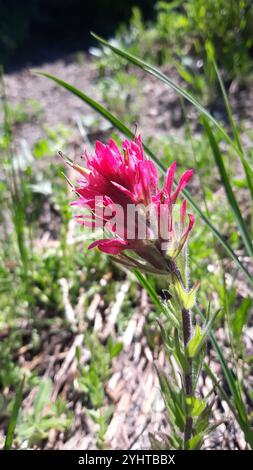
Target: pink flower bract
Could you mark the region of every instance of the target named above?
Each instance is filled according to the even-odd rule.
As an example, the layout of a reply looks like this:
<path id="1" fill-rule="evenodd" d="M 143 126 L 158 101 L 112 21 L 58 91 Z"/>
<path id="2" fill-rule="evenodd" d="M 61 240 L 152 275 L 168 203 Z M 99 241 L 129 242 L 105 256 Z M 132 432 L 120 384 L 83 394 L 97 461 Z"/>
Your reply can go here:
<path id="1" fill-rule="evenodd" d="M 172 163 L 166 174 L 163 189 L 158 188 L 158 174 L 155 164 L 145 156 L 140 135 L 134 137 L 133 141 L 123 140 L 122 151 L 111 138 L 107 145 L 96 141 L 94 155 L 90 156 L 85 152 L 87 168 L 71 163 L 72 167 L 79 172 L 78 184 L 74 189 L 79 198 L 71 204 L 89 209 L 90 215 L 84 214 L 77 216 L 78 222 L 93 228 L 96 212 L 98 210 L 101 225 L 107 228 L 113 234 L 113 238 L 94 241 L 89 248 L 98 247 L 101 251 L 114 255 L 121 255 L 124 250 L 131 250 L 156 270 L 167 270 L 167 259 L 176 258 L 181 251 L 194 224 L 194 218 L 193 214 L 188 214 L 188 223 L 186 219 L 186 201 L 182 202 L 179 221 L 174 224 L 173 215 L 173 209 L 180 193 L 190 180 L 193 172 L 189 170 L 182 175 L 177 186 L 173 188 L 176 169 L 176 162 Z M 145 227 L 147 237 L 139 237 L 135 216 L 129 217 L 128 209 L 131 205 L 138 209 L 140 217 L 138 223 Z M 156 237 L 150 237 L 155 231 L 152 222 L 150 209 L 151 205 L 158 218 L 158 228 Z M 120 224 L 115 226 L 114 220 L 117 207 L 122 208 L 123 220 Z M 164 239 L 161 228 L 166 226 L 168 234 Z M 164 214 L 167 213 L 167 220 Z"/>

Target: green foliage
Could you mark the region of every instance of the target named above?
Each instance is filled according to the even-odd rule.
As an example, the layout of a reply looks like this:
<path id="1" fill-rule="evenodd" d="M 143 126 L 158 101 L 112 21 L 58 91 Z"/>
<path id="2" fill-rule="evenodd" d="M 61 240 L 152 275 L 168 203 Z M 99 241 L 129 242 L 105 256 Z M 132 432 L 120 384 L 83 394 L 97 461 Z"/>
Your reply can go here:
<path id="1" fill-rule="evenodd" d="M 24 343 L 29 357 L 40 353 L 41 335 L 57 324 L 62 331 L 75 330 L 75 325 L 69 325 L 63 295 L 62 280 L 67 279 L 69 287 L 69 302 L 75 305 L 85 282 L 84 308 L 88 306 L 94 294 L 105 289 L 100 282 L 105 273 L 117 271 L 106 256 L 101 257 L 95 249 L 87 253 L 86 244 L 87 234 L 77 224 L 72 245 L 67 242 L 69 223 L 72 216 L 69 200 L 62 174 L 62 161 L 57 166 L 53 162 L 46 165 L 40 165 L 39 159 L 54 155 L 58 149 L 65 147 L 72 132 L 62 124 L 55 128 L 45 128 L 46 137 L 36 143 L 32 152 L 25 141 L 18 147 L 14 137 L 14 126 L 36 116 L 30 112 L 34 103 L 23 104 L 15 108 L 10 107 L 4 92 L 4 120 L 0 134 L 0 155 L 3 172 L 0 177 L 0 218 L 4 228 L 0 237 L 0 328 L 3 333 L 0 344 L 0 389 L 1 393 L 0 416 L 10 423 L 6 441 L 6 447 L 12 446 L 17 415 L 17 402 L 20 408 L 21 395 L 13 396 L 24 376 L 26 376 L 26 385 L 23 396 L 38 386 L 36 397 L 32 406 L 21 410 L 16 428 L 14 445 L 28 446 L 32 447 L 47 439 L 51 428 L 59 432 L 69 430 L 72 422 L 72 415 L 68 408 L 67 403 L 59 397 L 53 404 L 51 398 L 53 384 L 51 379 L 40 379 L 35 372 L 31 373 L 17 362 Z M 88 407 L 90 412 L 99 412 L 98 446 L 103 446 L 104 436 L 111 412 L 108 405 L 102 414 L 105 396 L 104 383 L 111 375 L 111 360 L 121 352 L 122 344 L 110 338 L 105 346 L 96 337 L 96 349 L 90 338 L 91 333 L 90 329 L 86 346 L 91 348 L 92 361 L 90 374 L 86 374 L 86 387 L 91 393 L 93 402 L 97 408 Z M 104 301 L 110 304 L 115 297 L 117 286 L 112 284 L 112 288 L 107 290 Z M 49 231 L 52 242 L 44 247 L 40 242 L 41 235 Z M 129 306 L 122 306 L 122 313 L 127 309 L 128 316 Z M 118 274 L 119 284 L 123 275 Z M 43 222 L 46 214 L 47 221 Z"/>
<path id="2" fill-rule="evenodd" d="M 163 172 L 175 157 L 180 166 L 196 168 L 193 197 L 184 192 L 199 218 L 191 243 L 190 263 L 193 277 L 202 281 L 197 304 L 193 308 L 195 315 L 193 333 L 185 352 L 181 334 L 180 311 L 169 300 L 161 301 L 162 292 L 168 282 L 135 272 L 138 280 L 147 291 L 154 305 L 151 317 L 146 323 L 145 330 L 150 347 L 155 347 L 159 335 L 152 321 L 157 320 L 168 357 L 169 375 L 159 370 L 158 374 L 172 431 L 170 435 L 150 436 L 153 449 L 180 449 L 184 446 L 183 433 L 186 417 L 193 418 L 193 437 L 187 444 L 190 449 L 200 449 L 205 436 L 215 428 L 215 423 L 211 425 L 213 401 L 199 395 L 187 397 L 179 389 L 178 366 L 182 375 L 188 373 L 190 358 L 193 371 L 193 389 L 198 391 L 198 381 L 203 364 L 217 392 L 227 403 L 249 446 L 253 445 L 250 414 L 246 398 L 252 396 L 246 385 L 253 359 L 245 350 L 244 332 L 252 307 L 248 292 L 247 281 L 252 282 L 246 251 L 251 255 L 252 245 L 252 216 L 249 210 L 252 193 L 252 148 L 243 149 L 240 126 L 235 124 L 225 87 L 227 81 L 251 70 L 249 51 L 252 44 L 247 23 L 252 15 L 252 7 L 247 8 L 247 0 L 234 3 L 219 1 L 222 14 L 208 2 L 187 0 L 183 2 L 159 2 L 156 23 L 146 27 L 139 10 L 134 10 L 130 28 L 122 27 L 117 36 L 117 41 L 111 41 L 108 49 L 106 41 L 101 40 L 101 49 L 95 49 L 99 71 L 97 88 L 104 106 L 62 80 L 46 75 L 90 105 L 101 117 L 86 113 L 77 125 L 83 138 L 97 132 L 106 133 L 113 126 L 128 137 L 133 137 L 132 125 L 142 111 L 142 87 L 139 79 L 126 61 L 140 68 L 169 86 L 196 108 L 203 120 L 206 133 L 193 134 L 183 105 L 186 121 L 184 138 L 158 135 L 147 138 L 145 149 Z M 74 305 L 85 285 L 84 312 L 96 292 L 100 293 L 106 306 L 112 304 L 125 276 L 109 259 L 96 251 L 86 252 L 86 230 L 75 230 L 72 244 L 68 240 L 69 222 L 72 216 L 65 184 L 61 175 L 62 167 L 53 163 L 42 164 L 43 159 L 54 156 L 58 149 L 67 147 L 73 131 L 61 125 L 54 129 L 45 129 L 45 136 L 30 150 L 25 142 L 16 148 L 13 129 L 25 121 L 39 117 L 42 111 L 39 103 L 30 101 L 11 108 L 4 95 L 4 117 L 0 134 L 0 154 L 3 173 L 0 177 L 0 222 L 3 229 L 0 236 L 0 329 L 7 330 L 0 342 L 0 382 L 1 396 L 0 417 L 10 417 L 7 446 L 12 446 L 17 411 L 21 401 L 21 393 L 15 393 L 25 373 L 27 379 L 24 394 L 40 384 L 31 410 L 21 410 L 16 431 L 16 442 L 32 446 L 47 438 L 51 427 L 63 432 L 71 428 L 72 418 L 66 402 L 59 400 L 51 404 L 52 381 L 48 379 L 42 382 L 36 371 L 31 374 L 17 360 L 24 341 L 21 325 L 24 320 L 30 325 L 27 342 L 32 355 L 38 351 L 41 332 L 57 324 L 63 330 L 76 332 L 76 326 L 67 323 L 61 280 L 68 280 L 70 304 Z M 97 425 L 97 447 L 105 448 L 105 433 L 113 411 L 106 394 L 106 383 L 111 376 L 112 360 L 121 352 L 122 344 L 111 338 L 105 343 L 89 327 L 84 339 L 84 345 L 90 358 L 84 365 L 77 350 L 78 374 L 69 392 L 80 394 L 85 412 Z M 219 82 L 230 127 L 216 120 L 192 94 L 201 94 L 205 103 L 214 95 L 215 81 Z M 137 290 L 129 277 L 130 286 L 117 320 L 118 334 L 123 332 L 137 302 Z M 151 64 L 165 64 L 171 61 L 188 86 L 181 87 Z M 218 378 L 205 362 L 206 342 L 214 349 L 223 373 Z M 220 325 L 227 333 L 229 344 L 229 356 L 215 337 L 212 325 Z M 52 245 L 43 247 L 37 243 L 45 231 L 50 234 Z M 178 293 L 185 307 L 190 308 L 195 304 L 195 294 L 189 299 Z M 113 283 L 99 283 L 105 273 L 110 273 Z M 209 299 L 214 300 L 216 315 L 210 316 Z M 246 282 L 236 273 L 237 266 L 245 276 Z M 175 358 L 177 367 L 170 363 L 171 353 Z M 246 286 L 245 291 L 238 289 L 238 282 Z M 50 214 L 51 220 L 44 222 L 45 213 Z M 237 11 L 241 7 L 239 27 Z M 247 137 L 251 142 L 253 136 L 247 131 Z M 214 57 L 221 68 L 221 73 L 217 68 Z M 238 174 L 238 164 L 243 169 Z M 224 271 L 229 278 L 225 282 Z M 118 49 L 123 45 L 127 51 Z M 226 193 L 221 194 L 221 185 Z"/>
<path id="3" fill-rule="evenodd" d="M 90 355 L 89 365 L 82 366 L 80 362 L 80 356 L 78 348 L 76 354 L 79 364 L 79 374 L 77 380 L 77 384 L 79 391 L 85 396 L 85 404 L 87 413 L 98 426 L 97 441 L 97 447 L 100 449 L 104 448 L 104 437 L 114 408 L 106 403 L 105 389 L 105 385 L 111 374 L 111 370 L 112 360 L 119 355 L 122 349 L 122 343 L 113 341 L 113 340 L 110 336 L 104 346 L 94 333 L 88 332 L 84 336 L 84 345 L 88 348 Z"/>
<path id="4" fill-rule="evenodd" d="M 64 146 L 67 140 L 71 135 L 71 130 L 62 125 L 60 125 L 53 129 L 45 127 L 46 137 L 40 140 L 37 140 L 34 146 L 33 153 L 36 158 L 41 158 L 47 156 L 51 156 L 55 155 L 58 150 Z"/>
<path id="5" fill-rule="evenodd" d="M 73 419 L 72 413 L 67 408 L 66 404 L 63 400 L 58 398 L 54 404 L 51 400 L 52 388 L 52 382 L 50 378 L 46 378 L 41 381 L 34 402 L 32 413 L 21 410 L 18 421 L 17 430 L 18 438 L 22 441 L 26 442 L 28 447 L 30 447 L 47 438 L 49 433 L 53 429 L 60 431 L 64 431 L 70 427 Z"/>
<path id="6" fill-rule="evenodd" d="M 113 407 L 109 406 L 111 407 L 101 408 L 97 410 L 93 409 L 94 410 L 88 410 L 88 414 L 93 421 L 93 422 L 97 424 L 99 429 L 98 431 L 97 438 L 97 448 L 103 450 L 105 447 L 105 434 L 107 430 L 109 422 L 113 413 Z"/>
<path id="7" fill-rule="evenodd" d="M 29 99 L 29 100 L 17 103 L 15 106 L 10 106 L 9 109 L 9 116 L 11 125 L 15 126 L 31 120 L 32 119 L 39 117 L 43 112 L 41 104 L 39 101 L 31 99 Z"/>
<path id="8" fill-rule="evenodd" d="M 112 76 L 101 77 L 98 82 L 98 90 L 99 90 L 103 101 L 107 106 L 112 108 L 120 118 L 129 123 L 134 124 L 138 118 L 142 103 L 141 98 L 141 86 L 137 77 L 124 71 L 118 71 Z"/>
<path id="9" fill-rule="evenodd" d="M 105 346 L 101 344 L 95 334 L 86 333 L 84 342 L 89 351 L 91 356 L 88 366 L 80 367 L 79 372 L 78 385 L 87 398 L 90 402 L 92 408 L 96 409 L 101 407 L 104 405 L 105 395 L 105 384 L 111 374 L 111 360 L 118 355 L 122 348 L 122 344 L 117 342 L 115 344 L 110 336 Z"/>
<path id="10" fill-rule="evenodd" d="M 236 77 L 246 76 L 252 69 L 250 53 L 253 43 L 251 31 L 251 26 L 253 19 L 253 8 L 251 0 L 241 0 L 237 2 L 233 0 L 217 0 L 214 7 L 213 0 L 178 0 L 171 2 L 159 1 L 156 5 L 156 19 L 152 22 L 144 22 L 140 9 L 134 7 L 129 25 L 121 25 L 116 36 L 117 43 L 121 47 L 126 47 L 130 53 L 139 56 L 155 65 L 166 64 L 173 61 L 183 78 L 189 83 L 196 92 L 202 93 L 207 87 L 214 84 L 215 78 L 212 67 L 212 58 L 215 57 L 225 73 L 227 80 Z M 104 60 L 104 66 L 117 67 L 113 59 L 107 56 Z"/>
<path id="11" fill-rule="evenodd" d="M 233 333 L 235 336 L 237 343 L 239 344 L 241 343 L 242 333 L 244 327 L 247 323 L 247 318 L 253 303 L 252 299 L 248 298 L 245 298 L 241 303 L 237 309 L 235 309 L 235 310 L 232 322 Z"/>

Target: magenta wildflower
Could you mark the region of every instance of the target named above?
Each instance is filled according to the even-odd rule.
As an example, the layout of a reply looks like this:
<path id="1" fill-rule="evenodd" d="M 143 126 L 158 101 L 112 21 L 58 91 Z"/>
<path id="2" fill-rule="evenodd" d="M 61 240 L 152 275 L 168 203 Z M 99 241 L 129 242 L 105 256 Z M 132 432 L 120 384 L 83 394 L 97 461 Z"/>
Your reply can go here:
<path id="1" fill-rule="evenodd" d="M 163 188 L 159 190 L 158 181 L 158 173 L 155 164 L 145 156 L 140 135 L 135 137 L 132 141 L 124 140 L 122 144 L 122 152 L 111 138 L 107 145 L 96 141 L 94 156 L 85 155 L 87 164 L 87 169 L 68 161 L 73 168 L 79 172 L 80 176 L 74 189 L 79 198 L 71 204 L 89 209 L 90 215 L 80 214 L 77 218 L 78 222 L 93 228 L 97 218 L 102 226 L 114 236 L 109 239 L 101 239 L 92 243 L 89 248 L 97 247 L 102 251 L 115 256 L 124 264 L 130 267 L 144 267 L 147 271 L 167 273 L 171 271 L 171 262 L 175 260 L 185 246 L 188 236 L 194 224 L 194 215 L 186 213 L 186 200 L 182 202 L 179 221 L 174 221 L 173 210 L 180 193 L 190 180 L 193 172 L 189 170 L 182 175 L 176 188 L 173 188 L 176 166 L 176 162 L 172 163 L 166 174 Z M 120 206 L 122 217 L 117 222 L 117 210 Z M 145 231 L 145 236 L 139 237 L 140 228 Z M 126 255 L 125 250 L 132 251 L 133 257 Z M 136 259 L 136 255 L 145 261 L 145 265 Z M 134 208 L 134 215 L 128 208 Z"/>

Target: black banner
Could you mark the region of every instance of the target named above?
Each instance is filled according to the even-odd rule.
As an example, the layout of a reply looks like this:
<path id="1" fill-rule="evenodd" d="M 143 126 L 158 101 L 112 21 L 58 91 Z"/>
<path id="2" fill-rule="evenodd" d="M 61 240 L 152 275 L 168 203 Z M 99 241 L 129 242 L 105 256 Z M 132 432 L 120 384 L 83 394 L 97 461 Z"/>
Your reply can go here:
<path id="1" fill-rule="evenodd" d="M 174 468 L 177 466 L 184 465 L 188 468 L 192 465 L 194 469 L 199 468 L 203 468 L 203 465 L 221 464 L 248 465 L 252 459 L 252 455 L 251 451 L 147 451 L 84 451 L 80 450 L 76 451 L 50 451 L 42 450 L 38 451 L 17 450 L 13 451 L 0 451 L 0 468 L 6 470 L 8 464 L 17 465 L 17 468 L 44 468 L 49 465 L 61 466 L 69 466 L 69 469 L 76 468 L 92 467 L 96 466 L 102 469 L 108 469 L 123 466 L 144 466 L 151 465 Z"/>

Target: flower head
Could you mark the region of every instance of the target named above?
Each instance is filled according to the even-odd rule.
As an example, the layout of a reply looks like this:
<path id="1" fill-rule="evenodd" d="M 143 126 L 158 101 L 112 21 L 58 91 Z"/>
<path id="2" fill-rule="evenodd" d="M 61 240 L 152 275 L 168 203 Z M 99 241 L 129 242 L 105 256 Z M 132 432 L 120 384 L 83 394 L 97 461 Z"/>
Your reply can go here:
<path id="1" fill-rule="evenodd" d="M 74 189 L 78 197 L 72 204 L 89 210 L 89 215 L 83 213 L 77 216 L 78 222 L 90 227 L 101 226 L 112 234 L 113 238 L 106 238 L 98 240 L 92 243 L 89 248 L 97 247 L 102 251 L 116 256 L 118 261 L 130 267 L 144 268 L 149 272 L 171 272 L 171 262 L 177 258 L 185 246 L 189 234 L 194 224 L 194 215 L 186 213 L 186 201 L 182 202 L 180 213 L 180 220 L 174 221 L 173 211 L 178 199 L 179 194 L 189 181 L 193 173 L 190 169 L 182 175 L 175 189 L 174 184 L 174 179 L 176 168 L 176 162 L 172 163 L 166 174 L 163 188 L 159 190 L 158 179 L 158 173 L 155 164 L 145 156 L 140 135 L 134 137 L 133 141 L 123 140 L 122 151 L 111 138 L 107 145 L 96 141 L 94 155 L 90 156 L 86 153 L 87 168 L 82 167 L 70 161 L 67 162 L 80 174 Z M 132 256 L 125 254 L 126 249 L 130 252 Z"/>

